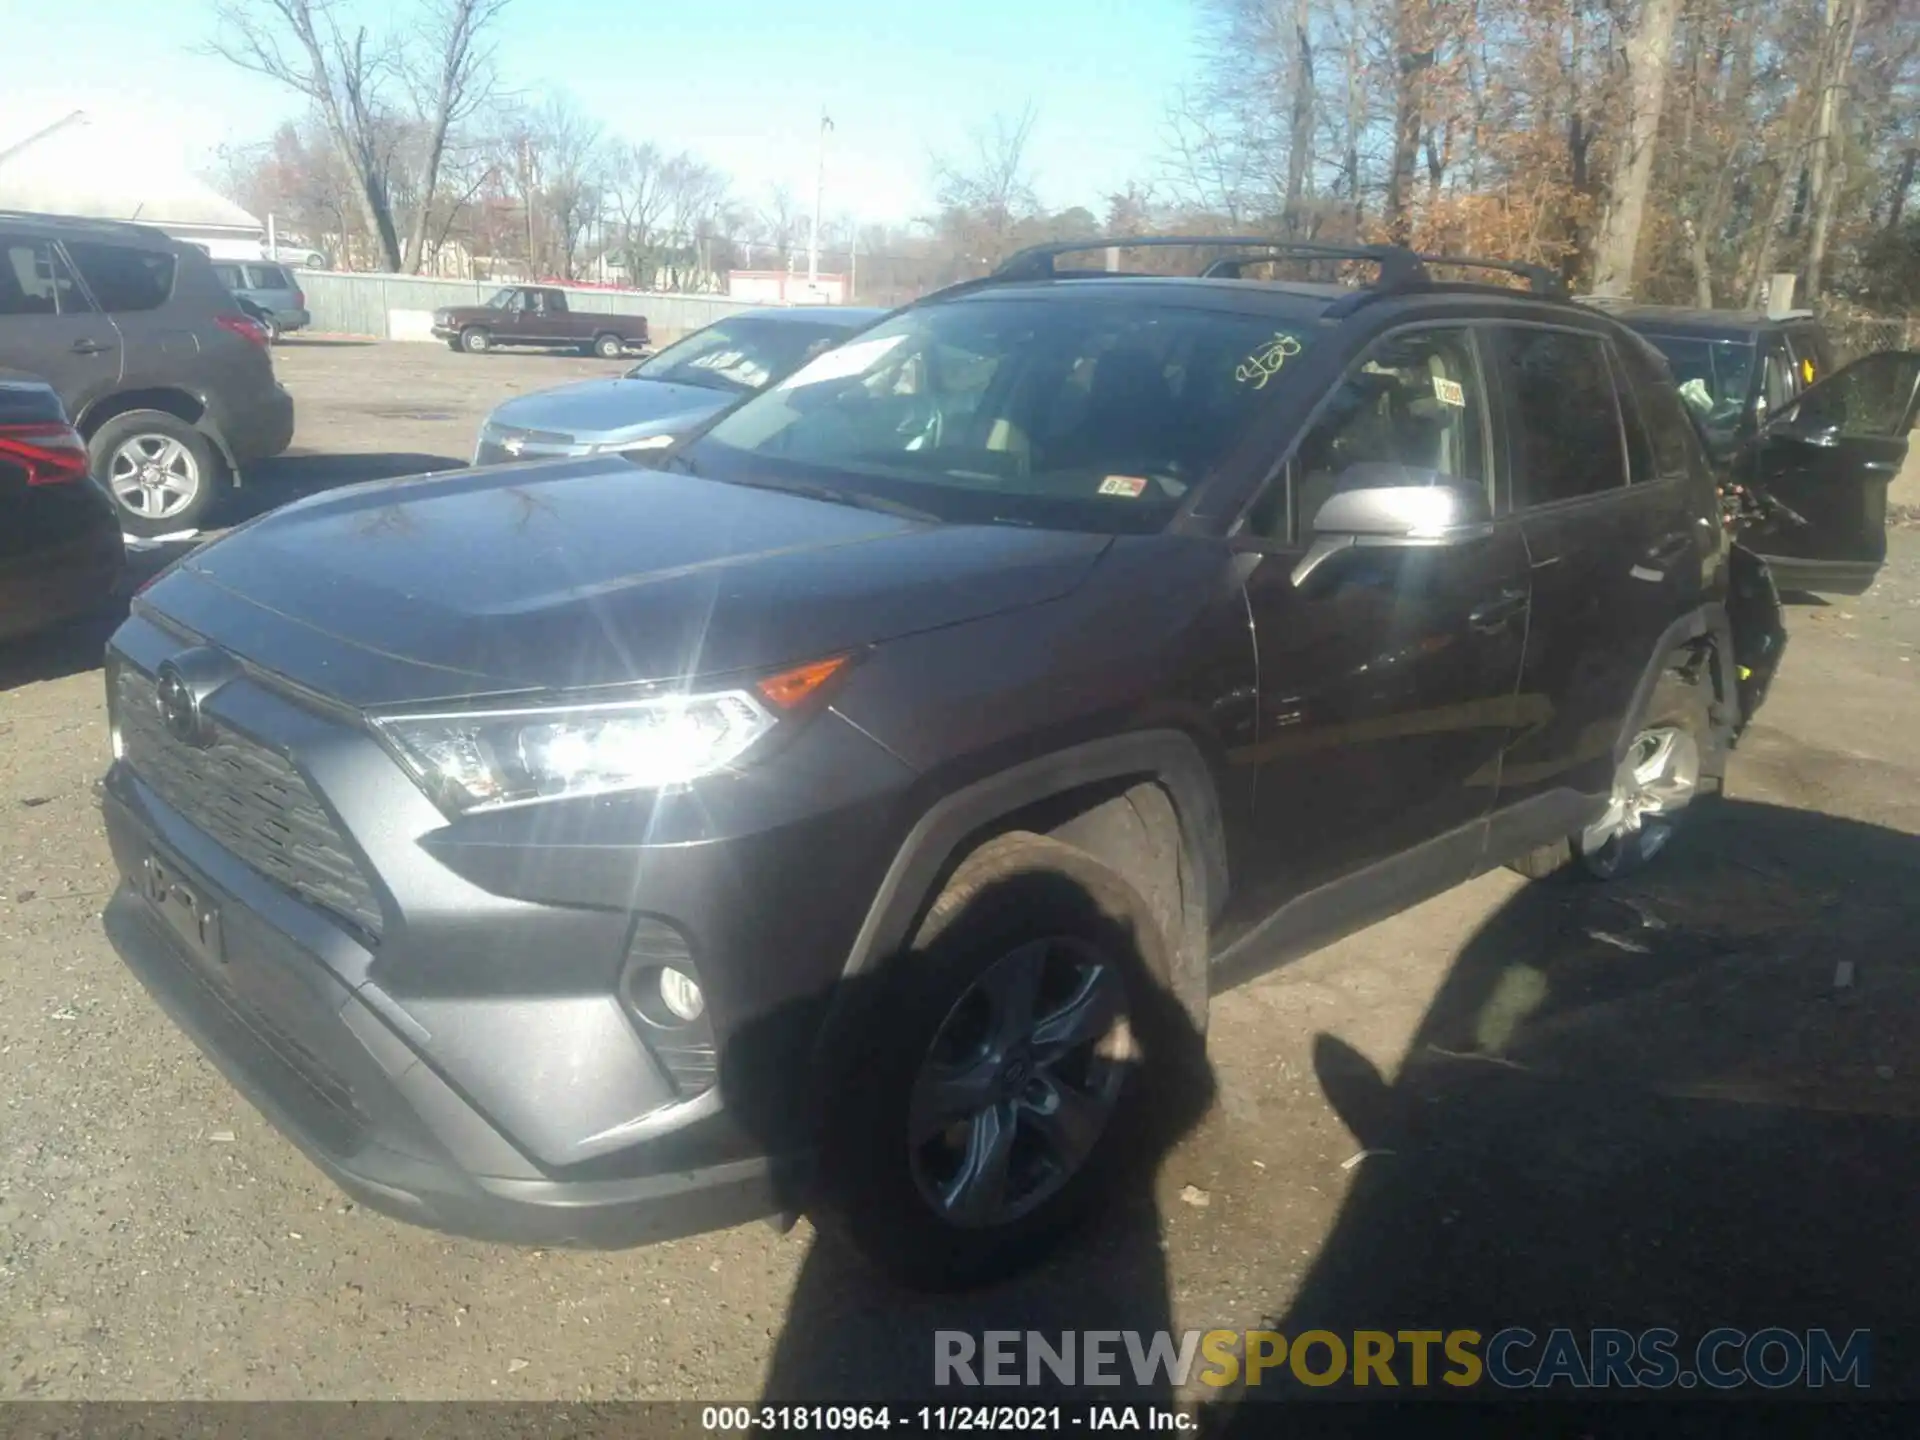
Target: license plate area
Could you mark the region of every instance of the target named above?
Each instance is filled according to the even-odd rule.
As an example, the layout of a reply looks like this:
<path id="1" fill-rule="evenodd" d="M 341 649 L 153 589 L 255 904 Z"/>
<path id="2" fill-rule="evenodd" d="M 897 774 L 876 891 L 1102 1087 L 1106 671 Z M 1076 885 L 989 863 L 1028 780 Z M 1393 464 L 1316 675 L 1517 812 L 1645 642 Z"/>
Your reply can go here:
<path id="1" fill-rule="evenodd" d="M 198 962 L 216 972 L 225 967 L 226 959 L 219 911 L 198 883 L 188 879 L 182 866 L 160 853 L 149 853 L 143 860 L 134 882 Z"/>

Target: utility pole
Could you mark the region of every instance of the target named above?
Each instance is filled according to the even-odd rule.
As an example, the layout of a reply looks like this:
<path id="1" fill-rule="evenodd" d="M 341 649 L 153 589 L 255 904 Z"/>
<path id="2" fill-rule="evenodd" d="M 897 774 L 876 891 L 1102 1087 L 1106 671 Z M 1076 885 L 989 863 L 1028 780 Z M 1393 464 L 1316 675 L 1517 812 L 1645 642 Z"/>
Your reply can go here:
<path id="1" fill-rule="evenodd" d="M 818 266 L 826 153 L 826 136 L 833 127 L 831 119 L 823 112 L 820 122 L 819 151 L 815 193 L 810 237 L 808 278 L 810 291 L 817 291 L 819 270 Z"/>
<path id="2" fill-rule="evenodd" d="M 848 304 L 855 303 L 857 296 L 857 263 L 858 223 L 850 220 L 849 225 L 849 273 L 846 300 Z"/>
<path id="3" fill-rule="evenodd" d="M 523 175 L 522 193 L 525 206 L 525 222 L 528 263 L 526 281 L 532 284 L 537 278 L 535 271 L 535 228 L 532 148 L 530 138 L 523 136 L 521 143 L 521 155 Z"/>

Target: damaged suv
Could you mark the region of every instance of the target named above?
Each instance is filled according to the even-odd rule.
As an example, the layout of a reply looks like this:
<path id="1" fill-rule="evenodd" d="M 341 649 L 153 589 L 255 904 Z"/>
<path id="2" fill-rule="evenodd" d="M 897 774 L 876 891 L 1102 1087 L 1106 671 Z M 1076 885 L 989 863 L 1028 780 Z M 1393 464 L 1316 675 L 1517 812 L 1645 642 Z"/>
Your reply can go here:
<path id="1" fill-rule="evenodd" d="M 1656 351 L 1524 266 L 1525 290 L 1445 279 L 1442 264 L 1395 248 L 1334 250 L 1231 238 L 1112 243 L 1201 246 L 1213 259 L 1193 279 L 1062 269 L 1057 258 L 1107 241 L 1045 247 L 892 315 L 644 463 L 610 456 L 448 474 L 324 493 L 257 520 L 184 559 L 139 596 L 107 662 L 114 758 L 102 802 L 122 881 L 105 922 L 123 958 L 231 1079 L 339 1185 L 377 1210 L 458 1233 L 545 1245 L 626 1246 L 805 1207 L 909 1282 L 963 1284 L 1027 1260 L 1105 1192 L 1177 1050 L 1167 1036 L 1203 1034 L 1210 992 L 1498 866 L 1605 878 L 1648 861 L 1719 779 L 1780 652 L 1777 605 L 1763 569 L 1729 545 L 1707 460 Z M 1250 268 L 1319 265 L 1323 281 L 1244 278 Z"/>

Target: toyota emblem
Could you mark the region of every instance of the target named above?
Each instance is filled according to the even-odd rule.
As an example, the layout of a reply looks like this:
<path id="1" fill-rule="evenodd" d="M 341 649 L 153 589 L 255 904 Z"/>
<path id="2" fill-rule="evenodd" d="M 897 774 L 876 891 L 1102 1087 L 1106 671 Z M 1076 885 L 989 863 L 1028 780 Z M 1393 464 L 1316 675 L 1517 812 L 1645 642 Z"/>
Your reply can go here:
<path id="1" fill-rule="evenodd" d="M 208 748 L 215 739 L 214 728 L 202 708 L 209 697 L 234 675 L 232 664 L 220 652 L 207 648 L 198 648 L 177 654 L 157 667 L 154 697 L 156 709 L 165 729 L 177 742 L 198 748 Z"/>

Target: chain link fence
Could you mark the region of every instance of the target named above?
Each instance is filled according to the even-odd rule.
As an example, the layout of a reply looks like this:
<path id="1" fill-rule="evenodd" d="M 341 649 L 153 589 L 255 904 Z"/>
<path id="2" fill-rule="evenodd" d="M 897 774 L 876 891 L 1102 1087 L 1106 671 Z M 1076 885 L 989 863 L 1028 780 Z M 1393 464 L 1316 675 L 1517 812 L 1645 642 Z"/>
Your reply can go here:
<path id="1" fill-rule="evenodd" d="M 1866 355 L 1887 350 L 1920 350 L 1920 316 L 1901 318 L 1869 315 L 1839 306 L 1829 306 L 1820 310 L 1820 320 L 1834 347 L 1836 363 L 1843 364 Z"/>

